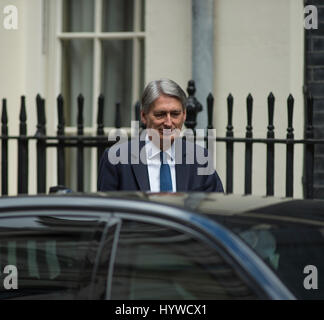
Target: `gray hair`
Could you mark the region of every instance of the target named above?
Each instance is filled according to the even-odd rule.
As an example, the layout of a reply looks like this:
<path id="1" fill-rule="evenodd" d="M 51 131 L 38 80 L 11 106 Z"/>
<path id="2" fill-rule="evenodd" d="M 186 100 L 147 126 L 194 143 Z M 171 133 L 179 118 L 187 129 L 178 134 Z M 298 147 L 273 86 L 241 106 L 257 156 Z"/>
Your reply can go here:
<path id="1" fill-rule="evenodd" d="M 159 98 L 160 96 L 165 95 L 173 97 L 177 99 L 181 102 L 183 110 L 185 111 L 187 98 L 185 93 L 179 85 L 175 82 L 169 79 L 161 79 L 159 80 L 155 80 L 150 82 L 146 87 L 143 93 L 141 101 L 142 109 L 145 113 L 149 112 L 150 107 L 151 107 L 155 100 Z"/>

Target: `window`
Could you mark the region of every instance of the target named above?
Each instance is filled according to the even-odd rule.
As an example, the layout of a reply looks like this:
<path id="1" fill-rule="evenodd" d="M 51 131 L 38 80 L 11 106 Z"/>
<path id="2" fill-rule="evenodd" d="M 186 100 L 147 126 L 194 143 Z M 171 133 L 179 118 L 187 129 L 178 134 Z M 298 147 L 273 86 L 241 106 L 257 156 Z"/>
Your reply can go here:
<path id="1" fill-rule="evenodd" d="M 106 99 L 105 119 L 107 126 L 114 126 L 115 103 L 120 102 L 124 112 L 122 122 L 123 126 L 129 126 L 132 107 L 142 91 L 143 83 L 143 64 L 144 24 L 144 0 L 62 0 L 61 13 L 61 28 L 57 35 L 62 51 L 61 84 L 60 88 L 65 98 L 67 107 L 66 122 L 68 126 L 75 126 L 77 113 L 76 102 L 77 97 L 81 92 L 85 98 L 84 120 L 87 126 L 95 125 L 97 100 L 99 94 L 103 93 Z"/>
<path id="2" fill-rule="evenodd" d="M 97 254 L 98 246 L 100 242 L 104 225 L 99 223 L 97 219 L 85 217 L 74 218 L 66 216 L 64 217 L 54 216 L 35 215 L 26 217 L 0 219 L 0 269 L 2 273 L 6 265 L 15 265 L 18 272 L 18 289 L 8 290 L 2 285 L 6 274 L 1 274 L 0 289 L 0 298 L 58 299 L 88 298 L 93 268 Z"/>
<path id="3" fill-rule="evenodd" d="M 324 230 L 320 222 L 316 221 L 312 226 L 310 222 L 309 227 L 300 226 L 296 223 L 295 225 L 285 226 L 284 223 L 280 224 L 280 219 L 278 219 L 278 224 L 272 224 L 261 223 L 243 231 L 239 231 L 238 235 L 252 247 L 259 255 L 277 274 L 281 280 L 291 291 L 298 299 L 324 299 L 324 280 L 321 275 L 324 270 L 324 262 L 322 257 L 322 253 L 324 249 Z M 305 288 L 305 280 L 309 273 L 304 273 L 304 268 L 309 265 L 315 266 L 318 271 L 318 280 L 314 280 L 318 287 L 317 290 L 310 290 Z M 248 217 L 244 217 L 248 225 Z M 239 228 L 233 228 L 233 230 L 239 230 Z"/>
<path id="4" fill-rule="evenodd" d="M 187 234 L 163 226 L 131 221 L 123 221 L 121 229 L 113 273 L 112 292 L 111 299 L 172 299 L 176 300 L 189 299 L 252 299 L 257 298 L 254 294 L 232 269 L 213 248 Z"/>
<path id="5" fill-rule="evenodd" d="M 145 0 L 57 0 L 55 9 L 57 13 L 54 50 L 56 54 L 56 95 L 62 92 L 65 103 L 66 134 L 76 134 L 77 116 L 77 97 L 81 92 L 85 98 L 83 111 L 85 128 L 84 133 L 88 135 L 96 134 L 97 108 L 97 101 L 100 94 L 104 94 L 105 100 L 104 123 L 106 127 L 113 127 L 115 122 L 115 105 L 119 101 L 122 115 L 121 126 L 130 127 L 130 122 L 134 117 L 134 105 L 139 98 L 144 86 L 144 42 L 145 38 L 144 25 Z M 84 173 L 85 191 L 96 191 L 97 166 L 96 150 L 85 149 L 85 168 Z M 66 155 L 67 164 L 66 169 L 66 184 L 76 191 L 76 150 L 69 150 Z"/>

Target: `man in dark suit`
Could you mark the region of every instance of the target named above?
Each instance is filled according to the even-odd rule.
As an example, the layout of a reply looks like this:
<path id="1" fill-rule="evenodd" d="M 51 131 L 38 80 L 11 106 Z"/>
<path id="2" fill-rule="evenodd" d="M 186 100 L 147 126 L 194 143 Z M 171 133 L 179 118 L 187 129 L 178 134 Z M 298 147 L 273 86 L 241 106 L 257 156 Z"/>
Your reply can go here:
<path id="1" fill-rule="evenodd" d="M 186 118 L 186 95 L 179 85 L 168 79 L 163 79 L 149 82 L 143 93 L 142 102 L 141 119 L 147 129 L 142 133 L 141 138 L 118 144 L 106 150 L 101 159 L 99 168 L 98 191 L 110 191 L 114 190 L 164 192 L 185 192 L 189 191 L 224 192 L 221 181 L 215 170 L 210 167 L 212 157 L 207 150 L 189 141 L 180 139 L 179 134 Z"/>

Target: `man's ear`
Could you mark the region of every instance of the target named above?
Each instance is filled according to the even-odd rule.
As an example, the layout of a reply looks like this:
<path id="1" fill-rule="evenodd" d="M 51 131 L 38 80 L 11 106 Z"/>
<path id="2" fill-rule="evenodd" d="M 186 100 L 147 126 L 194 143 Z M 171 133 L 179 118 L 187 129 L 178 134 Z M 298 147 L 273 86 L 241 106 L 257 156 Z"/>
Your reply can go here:
<path id="1" fill-rule="evenodd" d="M 187 115 L 186 110 L 185 108 L 183 112 L 184 112 L 184 122 L 186 119 L 186 113 Z"/>
<path id="2" fill-rule="evenodd" d="M 141 121 L 145 126 L 146 124 L 146 115 L 142 109 L 140 113 L 141 115 Z"/>

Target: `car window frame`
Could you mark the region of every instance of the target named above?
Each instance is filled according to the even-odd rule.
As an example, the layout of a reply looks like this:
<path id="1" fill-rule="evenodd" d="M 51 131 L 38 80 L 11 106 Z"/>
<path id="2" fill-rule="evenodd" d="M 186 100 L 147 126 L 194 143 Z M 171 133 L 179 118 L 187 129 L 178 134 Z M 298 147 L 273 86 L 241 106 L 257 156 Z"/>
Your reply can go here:
<path id="1" fill-rule="evenodd" d="M 93 282 L 96 276 L 96 272 L 98 267 L 98 262 L 100 258 L 101 254 L 100 249 L 105 238 L 105 232 L 108 227 L 110 219 L 112 219 L 112 213 L 108 210 L 104 212 L 90 208 L 81 209 L 78 207 L 68 207 L 60 206 L 57 208 L 53 208 L 53 207 L 46 209 L 43 207 L 36 207 L 20 208 L 16 208 L 13 210 L 1 210 L 0 219 L 0 224 L 1 226 L 1 219 L 21 218 L 34 218 L 37 216 L 66 217 L 66 218 L 70 217 L 75 218 L 75 217 L 86 218 L 92 218 L 97 219 L 98 224 L 93 232 L 93 236 L 100 230 L 100 226 L 102 223 L 104 224 L 99 243 L 96 247 L 96 256 L 94 265 L 92 266 L 90 283 L 89 284 L 90 290 L 89 288 L 88 293 L 86 296 L 82 293 L 81 294 L 82 288 L 81 283 L 77 293 L 75 293 L 73 299 L 77 300 L 82 299 L 86 299 L 91 300 L 96 299 L 96 294 L 92 291 L 93 286 Z M 89 246 L 86 253 L 85 258 L 88 257 L 91 250 L 91 246 Z M 73 212 L 77 212 L 77 215 L 71 213 Z M 80 272 L 84 271 L 84 267 Z M 92 238 L 89 242 L 90 242 L 94 239 Z"/>
<path id="2" fill-rule="evenodd" d="M 194 239 L 201 242 L 203 244 L 208 246 L 218 254 L 233 270 L 245 285 L 260 299 L 269 299 L 269 297 L 263 289 L 248 272 L 241 267 L 235 259 L 230 254 L 222 244 L 220 245 L 214 238 L 213 240 L 202 233 L 201 231 L 173 220 L 159 217 L 155 217 L 136 213 L 126 212 L 118 212 L 114 211 L 111 217 L 118 217 L 121 221 L 121 225 L 119 231 L 120 232 L 124 220 L 129 220 L 147 223 L 150 223 L 167 227 L 176 231 L 184 233 L 190 236 Z M 111 290 L 106 296 L 106 300 L 110 300 L 111 296 Z M 115 255 L 112 259 L 115 263 L 118 249 L 114 253 Z M 116 239 L 119 244 L 119 233 Z M 110 288 L 112 288 L 112 283 L 110 283 Z M 114 265 L 110 267 L 114 269 Z M 109 271 L 113 274 L 113 270 Z"/>
<path id="3" fill-rule="evenodd" d="M 98 271 L 99 263 L 103 256 L 108 254 L 108 258 L 109 262 L 107 267 L 107 276 L 105 289 L 105 301 L 107 296 L 107 295 L 111 290 L 111 281 L 114 263 L 116 255 L 115 251 L 117 247 L 119 235 L 121 224 L 121 220 L 114 217 L 111 213 L 109 220 L 106 224 L 104 229 L 102 235 L 96 258 L 96 262 L 93 271 L 89 293 L 89 300 L 99 296 L 94 294 L 95 281 Z M 110 230 L 113 225 L 117 225 L 114 233 L 112 247 L 110 254 L 104 251 L 104 244 Z"/>

